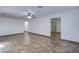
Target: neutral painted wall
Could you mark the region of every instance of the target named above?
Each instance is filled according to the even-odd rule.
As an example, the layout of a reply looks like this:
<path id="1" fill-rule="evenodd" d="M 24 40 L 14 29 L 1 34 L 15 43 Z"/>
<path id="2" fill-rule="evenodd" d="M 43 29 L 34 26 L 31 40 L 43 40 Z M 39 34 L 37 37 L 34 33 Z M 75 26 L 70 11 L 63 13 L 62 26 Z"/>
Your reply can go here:
<path id="1" fill-rule="evenodd" d="M 30 22 L 26 21 L 24 23 L 24 29 L 25 27 L 24 31 L 28 31 L 29 23 Z"/>
<path id="2" fill-rule="evenodd" d="M 72 40 L 70 41 L 75 41 L 79 42 L 79 9 L 74 9 L 72 10 L 63 12 L 57 13 L 47 16 L 39 18 L 32 20 L 29 21 L 29 31 L 32 32 L 44 35 L 48 36 L 52 36 L 50 34 L 51 29 L 50 20 L 51 18 L 60 17 L 61 19 L 61 39 Z"/>
<path id="3" fill-rule="evenodd" d="M 56 17 L 61 17 L 61 39 L 72 40 L 70 41 L 75 41 L 79 42 L 79 26 L 78 28 L 79 22 L 79 9 L 76 9 L 72 10 L 59 13 L 54 14 L 49 17 L 53 17 L 51 16 Z"/>
<path id="4" fill-rule="evenodd" d="M 49 18 L 47 20 L 45 17 L 43 18 L 44 17 L 40 18 L 29 20 L 29 30 L 27 31 L 31 32 L 44 35 L 49 36 L 50 36 L 50 24 L 51 26 Z"/>
<path id="5" fill-rule="evenodd" d="M 13 34 L 22 33 L 24 32 L 24 24 L 23 20 L 16 19 L 6 18 L 1 18 L 0 16 L 0 36 Z"/>

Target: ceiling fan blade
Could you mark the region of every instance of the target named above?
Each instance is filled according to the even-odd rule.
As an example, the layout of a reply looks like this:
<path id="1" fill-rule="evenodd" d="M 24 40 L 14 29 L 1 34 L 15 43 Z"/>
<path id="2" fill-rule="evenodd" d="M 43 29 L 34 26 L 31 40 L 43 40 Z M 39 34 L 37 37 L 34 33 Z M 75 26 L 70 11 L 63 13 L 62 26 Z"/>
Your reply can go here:
<path id="1" fill-rule="evenodd" d="M 32 15 L 33 18 L 37 18 L 39 16 L 35 15 Z"/>

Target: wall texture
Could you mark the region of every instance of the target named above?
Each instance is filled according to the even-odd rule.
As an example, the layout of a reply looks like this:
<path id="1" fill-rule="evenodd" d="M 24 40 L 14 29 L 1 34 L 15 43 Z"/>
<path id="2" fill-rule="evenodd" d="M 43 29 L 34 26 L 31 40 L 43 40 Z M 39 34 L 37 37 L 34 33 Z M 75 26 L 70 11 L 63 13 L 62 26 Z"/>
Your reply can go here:
<path id="1" fill-rule="evenodd" d="M 22 33 L 24 32 L 24 24 L 23 20 L 16 19 L 6 18 L 1 18 L 0 16 L 0 36 L 13 34 Z"/>

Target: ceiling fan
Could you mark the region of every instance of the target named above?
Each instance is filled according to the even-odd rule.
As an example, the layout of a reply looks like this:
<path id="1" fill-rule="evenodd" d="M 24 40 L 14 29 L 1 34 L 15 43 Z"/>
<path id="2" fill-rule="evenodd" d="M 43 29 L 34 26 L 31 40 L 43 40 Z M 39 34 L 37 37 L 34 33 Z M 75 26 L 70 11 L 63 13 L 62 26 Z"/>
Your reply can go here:
<path id="1" fill-rule="evenodd" d="M 30 10 L 28 11 L 23 13 L 23 16 L 26 17 L 27 17 L 27 19 L 37 18 L 39 16 L 37 16 L 35 11 Z M 37 6 L 38 10 L 44 7 L 42 6 Z"/>
<path id="2" fill-rule="evenodd" d="M 10 11 L 6 12 L 0 12 L 0 16 L 11 18 L 20 18 L 29 19 L 33 19 L 38 17 L 38 12 L 32 10 L 29 10 L 25 11 L 20 12 L 22 13 L 18 12 L 20 13 L 14 12 L 8 12 Z M 37 9 L 39 12 L 40 8 L 44 7 L 42 6 L 37 6 Z"/>
<path id="3" fill-rule="evenodd" d="M 13 18 L 19 18 L 30 19 L 37 18 L 37 16 L 35 12 L 33 11 L 25 11 L 27 12 L 23 12 L 19 14 L 18 13 L 14 13 L 2 12 L 1 11 L 0 16 L 4 17 Z"/>
<path id="4" fill-rule="evenodd" d="M 37 16 L 35 12 L 33 11 L 26 11 L 28 12 L 24 12 L 22 16 L 25 18 L 30 19 L 37 18 Z"/>

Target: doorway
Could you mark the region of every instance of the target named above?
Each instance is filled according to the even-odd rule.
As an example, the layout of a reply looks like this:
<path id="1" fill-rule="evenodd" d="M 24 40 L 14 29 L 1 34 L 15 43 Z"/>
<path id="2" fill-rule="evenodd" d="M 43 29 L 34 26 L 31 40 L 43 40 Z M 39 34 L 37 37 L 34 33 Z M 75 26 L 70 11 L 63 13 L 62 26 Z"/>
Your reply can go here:
<path id="1" fill-rule="evenodd" d="M 62 44 L 60 43 L 62 43 L 61 38 L 61 18 L 57 17 L 58 18 L 52 18 L 51 21 L 51 43 L 53 47 L 52 49 L 56 52 L 63 52 Z"/>
<path id="2" fill-rule="evenodd" d="M 58 40 L 61 39 L 61 18 L 52 18 L 51 21 L 51 35 L 52 39 Z"/>

